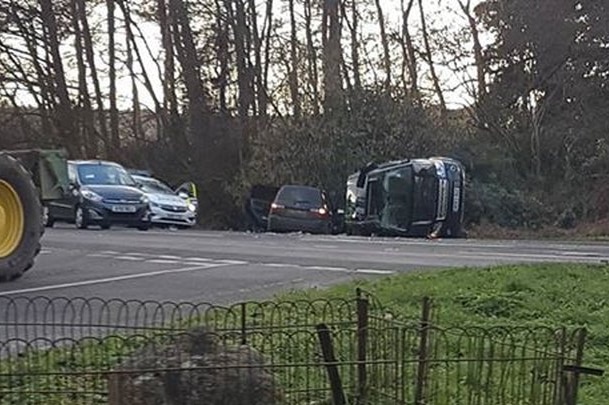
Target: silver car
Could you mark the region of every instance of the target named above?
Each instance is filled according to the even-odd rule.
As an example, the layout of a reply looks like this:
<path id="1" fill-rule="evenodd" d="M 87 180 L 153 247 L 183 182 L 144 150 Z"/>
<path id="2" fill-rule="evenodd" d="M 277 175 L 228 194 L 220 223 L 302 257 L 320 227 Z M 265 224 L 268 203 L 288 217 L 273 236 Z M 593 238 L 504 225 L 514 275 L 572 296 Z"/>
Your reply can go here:
<path id="1" fill-rule="evenodd" d="M 148 197 L 150 202 L 151 222 L 153 225 L 174 226 L 181 228 L 188 228 L 192 227 L 196 224 L 197 210 L 196 206 L 178 195 L 171 188 L 161 181 L 152 177 L 137 175 L 132 176 L 139 185 L 142 190 Z"/>

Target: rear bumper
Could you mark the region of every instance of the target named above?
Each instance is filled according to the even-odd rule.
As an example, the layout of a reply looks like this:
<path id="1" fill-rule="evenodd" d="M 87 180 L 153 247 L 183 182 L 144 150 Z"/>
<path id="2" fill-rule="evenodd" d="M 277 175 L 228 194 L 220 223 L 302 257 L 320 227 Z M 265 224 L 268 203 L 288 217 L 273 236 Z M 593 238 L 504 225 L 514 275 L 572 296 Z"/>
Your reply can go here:
<path id="1" fill-rule="evenodd" d="M 331 232 L 332 228 L 331 222 L 329 220 L 317 219 L 303 219 L 284 217 L 270 216 L 268 222 L 268 231 L 273 232 L 296 232 L 298 231 L 314 233 L 326 233 Z"/>

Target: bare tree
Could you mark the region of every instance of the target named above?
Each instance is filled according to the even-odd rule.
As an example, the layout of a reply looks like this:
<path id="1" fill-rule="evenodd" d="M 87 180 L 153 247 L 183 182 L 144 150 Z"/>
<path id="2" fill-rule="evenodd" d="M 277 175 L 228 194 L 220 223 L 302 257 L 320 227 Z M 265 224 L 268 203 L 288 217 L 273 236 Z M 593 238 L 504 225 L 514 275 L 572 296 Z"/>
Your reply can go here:
<path id="1" fill-rule="evenodd" d="M 388 37 L 386 31 L 384 14 L 379 0 L 375 0 L 376 5 L 379 24 L 380 29 L 381 41 L 383 49 L 383 57 L 385 72 L 385 80 L 384 85 L 386 90 L 389 90 L 391 86 L 391 74 L 392 66 L 390 54 L 389 43 Z"/>
<path id="2" fill-rule="evenodd" d="M 420 101 L 420 97 L 418 85 L 418 75 L 416 54 L 411 34 L 410 35 L 409 20 L 410 16 L 415 0 L 408 0 L 406 7 L 403 0 L 401 1 L 402 17 L 402 34 L 403 38 L 402 42 L 404 63 L 406 64 L 409 74 L 409 82 L 403 73 L 404 88 L 410 87 L 410 92 L 414 99 L 418 102 Z M 408 87 L 408 81 L 410 84 Z"/>
<path id="3" fill-rule="evenodd" d="M 425 13 L 423 7 L 423 0 L 418 0 L 421 22 L 421 26 L 425 51 L 425 58 L 429 66 L 431 76 L 434 88 L 439 100 L 440 104 L 441 114 L 444 116 L 447 110 L 446 104 L 442 88 L 440 84 L 439 78 L 436 71 L 435 66 L 433 59 L 427 26 Z"/>
<path id="4" fill-rule="evenodd" d="M 480 39 L 480 35 L 475 17 L 471 8 L 471 0 L 457 0 L 462 11 L 467 18 L 474 45 L 474 54 L 477 74 L 478 94 L 478 98 L 483 98 L 487 92 L 486 75 L 486 67 L 483 54 L 483 50 Z"/>
<path id="5" fill-rule="evenodd" d="M 58 101 L 56 121 L 56 126 L 58 133 L 63 135 L 66 142 L 66 146 L 73 155 L 80 155 L 80 139 L 78 139 L 74 130 L 73 120 L 74 118 L 65 75 L 62 58 L 60 52 L 58 27 L 55 12 L 53 8 L 51 0 L 40 0 L 42 21 L 45 27 L 46 39 L 52 62 L 53 72 L 53 76 L 55 80 L 55 88 Z"/>
<path id="6" fill-rule="evenodd" d="M 108 41 L 109 63 L 109 93 L 110 115 L 111 141 L 111 147 L 116 154 L 120 149 L 119 122 L 119 116 L 117 106 L 116 72 L 116 59 L 115 36 L 115 0 L 106 0 L 107 12 Z M 110 155 L 110 150 L 107 151 Z"/>
<path id="7" fill-rule="evenodd" d="M 318 66 L 317 55 L 313 41 L 312 18 L 312 9 L 311 0 L 304 0 L 305 35 L 306 35 L 308 71 L 309 82 L 312 89 L 313 97 L 313 111 L 315 115 L 319 115 L 320 99 L 319 94 L 318 71 Z"/>
<path id="8" fill-rule="evenodd" d="M 76 0 L 79 19 L 82 25 L 82 31 L 86 58 L 94 88 L 96 104 L 99 130 L 105 143 L 109 142 L 105 110 L 99 77 L 94 55 L 92 34 L 90 29 L 86 12 L 85 0 Z"/>
<path id="9" fill-rule="evenodd" d="M 341 35 L 341 25 L 339 15 L 340 5 L 339 0 L 324 0 L 323 4 L 322 27 L 323 56 L 324 72 L 324 106 L 325 114 L 341 108 L 343 103 L 343 85 L 341 72 L 342 58 Z"/>
<path id="10" fill-rule="evenodd" d="M 289 76 L 289 86 L 292 99 L 293 113 L 296 118 L 300 118 L 300 109 L 301 111 L 299 94 L 298 71 L 298 64 L 297 47 L 298 43 L 296 22 L 294 10 L 294 0 L 288 0 L 290 20 L 290 53 Z"/>

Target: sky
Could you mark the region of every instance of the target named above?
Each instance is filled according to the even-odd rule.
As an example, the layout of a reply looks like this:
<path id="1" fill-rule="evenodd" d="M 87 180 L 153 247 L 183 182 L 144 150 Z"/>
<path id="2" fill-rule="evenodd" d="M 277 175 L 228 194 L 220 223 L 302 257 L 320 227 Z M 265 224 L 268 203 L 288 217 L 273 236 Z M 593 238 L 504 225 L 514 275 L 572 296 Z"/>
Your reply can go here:
<path id="1" fill-rule="evenodd" d="M 138 20 L 138 25 L 147 42 L 138 37 L 137 41 L 145 60 L 144 65 L 153 85 L 158 98 L 162 100 L 162 84 L 155 65 L 155 61 L 162 64 L 162 55 L 159 29 L 156 24 Z M 457 0 L 423 0 L 430 28 L 456 31 L 468 25 L 466 19 L 458 10 Z M 448 89 L 444 95 L 450 108 L 458 108 L 471 102 L 467 89 L 460 85 L 465 79 L 476 77 L 472 67 L 463 70 L 463 66 L 443 67 L 438 65 L 437 68 L 444 88 Z M 383 52 L 379 39 L 379 29 L 372 1 L 368 3 L 373 14 L 363 16 L 362 27 L 364 36 L 374 35 L 377 40 L 368 42 L 366 52 L 379 58 Z M 381 0 L 381 5 L 384 11 L 388 32 L 400 30 L 401 24 L 400 0 Z M 118 71 L 118 80 L 119 108 L 130 108 L 132 92 L 131 80 L 126 69 Z M 76 62 L 73 53 L 73 44 L 69 41 L 63 44 L 66 64 L 66 71 L 70 80 L 77 81 Z M 141 104 L 150 109 L 154 109 L 152 99 L 143 83 L 137 83 Z M 421 61 L 421 87 L 431 89 L 427 67 Z M 412 12 L 410 22 L 413 34 L 417 32 L 420 26 L 418 6 Z M 288 19 L 284 2 L 275 2 L 277 8 L 275 12 L 276 18 Z M 107 59 L 105 47 L 97 47 L 98 66 L 104 66 Z M 123 30 L 117 29 L 117 45 L 124 47 L 126 42 Z M 349 39 L 347 33 L 343 34 L 346 58 L 349 54 Z M 259 4 L 258 11 L 262 19 L 264 12 L 264 0 L 257 0 Z M 441 53 L 434 53 L 435 62 L 440 62 L 447 57 Z M 104 74 L 101 78 L 102 88 L 108 89 L 108 81 Z M 24 93 L 20 98 L 26 103 L 31 103 L 32 97 Z M 392 57 L 400 58 L 401 50 L 392 48 Z M 100 22 L 104 19 L 105 8 L 100 8 L 98 13 Z M 462 43 L 461 46 L 471 51 L 472 43 Z M 473 65 L 473 58 L 469 58 L 461 63 Z M 400 62 L 396 61 L 396 75 L 401 68 Z M 136 65 L 134 70 L 141 74 L 141 67 Z M 473 6 L 482 0 L 472 0 Z M 381 67 L 377 67 L 378 74 L 382 74 Z M 116 17 L 122 17 L 118 9 Z M 147 51 L 146 42 L 150 48 L 150 52 Z M 94 26 L 96 22 L 92 21 L 90 25 Z M 451 7 L 453 11 L 446 10 Z M 366 25 L 365 20 L 369 21 Z"/>

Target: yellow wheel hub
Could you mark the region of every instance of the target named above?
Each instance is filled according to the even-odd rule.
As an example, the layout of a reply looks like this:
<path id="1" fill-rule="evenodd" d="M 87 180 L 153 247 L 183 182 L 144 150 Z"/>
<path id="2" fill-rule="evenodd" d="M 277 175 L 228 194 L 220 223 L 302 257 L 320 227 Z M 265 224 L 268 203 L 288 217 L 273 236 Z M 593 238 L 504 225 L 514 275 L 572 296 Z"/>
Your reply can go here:
<path id="1" fill-rule="evenodd" d="M 13 187 L 5 181 L 0 180 L 0 258 L 5 258 L 11 255 L 20 245 L 23 235 L 25 227 L 24 210 L 19 196 Z"/>

